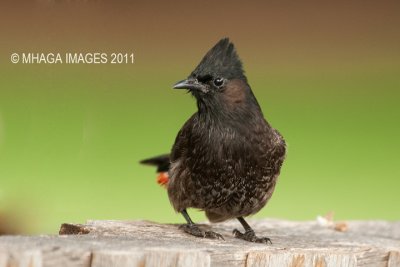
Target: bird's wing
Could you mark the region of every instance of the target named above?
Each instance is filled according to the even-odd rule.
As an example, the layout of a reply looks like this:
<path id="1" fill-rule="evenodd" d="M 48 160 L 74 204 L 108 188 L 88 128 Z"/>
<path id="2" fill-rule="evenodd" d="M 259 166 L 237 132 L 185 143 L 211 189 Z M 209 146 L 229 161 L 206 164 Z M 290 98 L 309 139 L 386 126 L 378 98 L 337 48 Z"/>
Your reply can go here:
<path id="1" fill-rule="evenodd" d="M 195 118 L 196 114 L 194 114 L 184 125 L 178 133 L 173 146 L 171 154 L 171 162 L 177 161 L 178 160 L 183 157 L 185 157 L 187 149 L 190 147 L 189 144 L 191 137 L 191 133 L 193 126 L 195 122 Z"/>

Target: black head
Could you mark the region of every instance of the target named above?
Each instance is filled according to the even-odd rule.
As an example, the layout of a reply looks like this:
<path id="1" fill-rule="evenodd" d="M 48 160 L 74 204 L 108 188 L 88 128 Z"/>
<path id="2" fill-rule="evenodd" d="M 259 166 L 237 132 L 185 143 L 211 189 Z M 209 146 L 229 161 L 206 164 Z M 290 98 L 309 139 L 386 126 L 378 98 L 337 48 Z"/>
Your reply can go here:
<path id="1" fill-rule="evenodd" d="M 258 104 L 249 86 L 240 60 L 233 45 L 227 37 L 218 42 L 215 46 L 208 51 L 194 71 L 190 74 L 188 78 L 179 82 L 174 85 L 174 89 L 187 89 L 196 97 L 199 111 L 208 110 L 217 111 L 231 109 L 229 110 L 248 109 L 251 104 L 258 109 Z"/>
<path id="2" fill-rule="evenodd" d="M 237 54 L 234 45 L 230 42 L 228 38 L 224 38 L 219 41 L 203 58 L 195 70 L 191 73 L 190 77 L 206 77 L 210 75 L 215 77 L 219 76 L 228 79 L 233 79 L 238 78 L 245 79 L 244 72 L 242 67 L 242 63 Z"/>
<path id="3" fill-rule="evenodd" d="M 174 85 L 174 89 L 187 89 L 196 95 L 197 92 L 203 93 L 207 93 L 219 90 L 230 80 L 236 79 L 240 79 L 246 82 L 247 81 L 243 70 L 241 61 L 236 52 L 234 45 L 230 42 L 228 38 L 223 38 L 215 46 L 208 51 L 199 64 L 186 80 L 181 81 Z"/>

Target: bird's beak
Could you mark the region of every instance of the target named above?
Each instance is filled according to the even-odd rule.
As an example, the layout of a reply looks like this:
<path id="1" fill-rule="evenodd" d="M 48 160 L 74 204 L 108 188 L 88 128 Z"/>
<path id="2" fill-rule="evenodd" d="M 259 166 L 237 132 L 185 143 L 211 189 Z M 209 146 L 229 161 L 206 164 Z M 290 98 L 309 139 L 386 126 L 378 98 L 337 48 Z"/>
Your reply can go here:
<path id="1" fill-rule="evenodd" d="M 193 79 L 189 78 L 190 79 L 183 80 L 176 83 L 173 87 L 173 89 L 180 89 L 197 90 L 201 90 L 202 92 L 204 85 L 200 84 L 197 79 Z"/>

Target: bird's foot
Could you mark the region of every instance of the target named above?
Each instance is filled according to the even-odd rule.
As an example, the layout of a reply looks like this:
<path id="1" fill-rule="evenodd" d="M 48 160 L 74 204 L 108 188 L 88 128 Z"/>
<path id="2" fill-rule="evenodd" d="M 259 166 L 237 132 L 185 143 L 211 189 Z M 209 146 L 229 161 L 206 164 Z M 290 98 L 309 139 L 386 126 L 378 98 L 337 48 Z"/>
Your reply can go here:
<path id="1" fill-rule="evenodd" d="M 236 229 L 234 229 L 233 232 L 234 237 L 240 239 L 251 242 L 269 244 L 267 243 L 272 244 L 270 238 L 266 237 L 262 237 L 260 238 L 256 236 L 253 230 L 249 231 L 245 231 L 245 233 L 243 233 Z"/>
<path id="2" fill-rule="evenodd" d="M 185 232 L 191 235 L 198 237 L 206 238 L 211 239 L 220 239 L 225 240 L 221 234 L 211 231 L 204 231 L 200 229 L 197 225 L 193 224 L 185 224 L 178 227 L 181 229 Z"/>

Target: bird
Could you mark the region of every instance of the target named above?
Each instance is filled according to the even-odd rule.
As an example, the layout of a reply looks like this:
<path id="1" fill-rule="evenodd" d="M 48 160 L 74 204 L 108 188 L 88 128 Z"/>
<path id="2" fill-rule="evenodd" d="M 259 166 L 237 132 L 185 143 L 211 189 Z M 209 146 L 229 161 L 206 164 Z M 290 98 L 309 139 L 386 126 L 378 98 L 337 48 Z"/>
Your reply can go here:
<path id="1" fill-rule="evenodd" d="M 188 207 L 203 210 L 210 223 L 216 223 L 237 218 L 245 231 L 233 230 L 233 237 L 251 242 L 272 244 L 270 237 L 259 237 L 244 218 L 254 214 L 264 207 L 272 195 L 286 155 L 286 144 L 282 135 L 268 123 L 249 84 L 234 44 L 227 38 L 223 38 L 208 51 L 197 66 L 186 79 L 178 82 L 172 87 L 176 89 L 185 89 L 196 99 L 197 111 L 184 124 L 178 133 L 170 153 L 142 160 L 141 163 L 157 166 L 158 182 L 166 188 L 170 202 L 175 211 L 182 214 L 187 223 L 179 227 L 188 234 L 198 237 L 214 239 L 225 239 L 220 233 L 203 229 L 192 221 L 187 211 Z"/>

